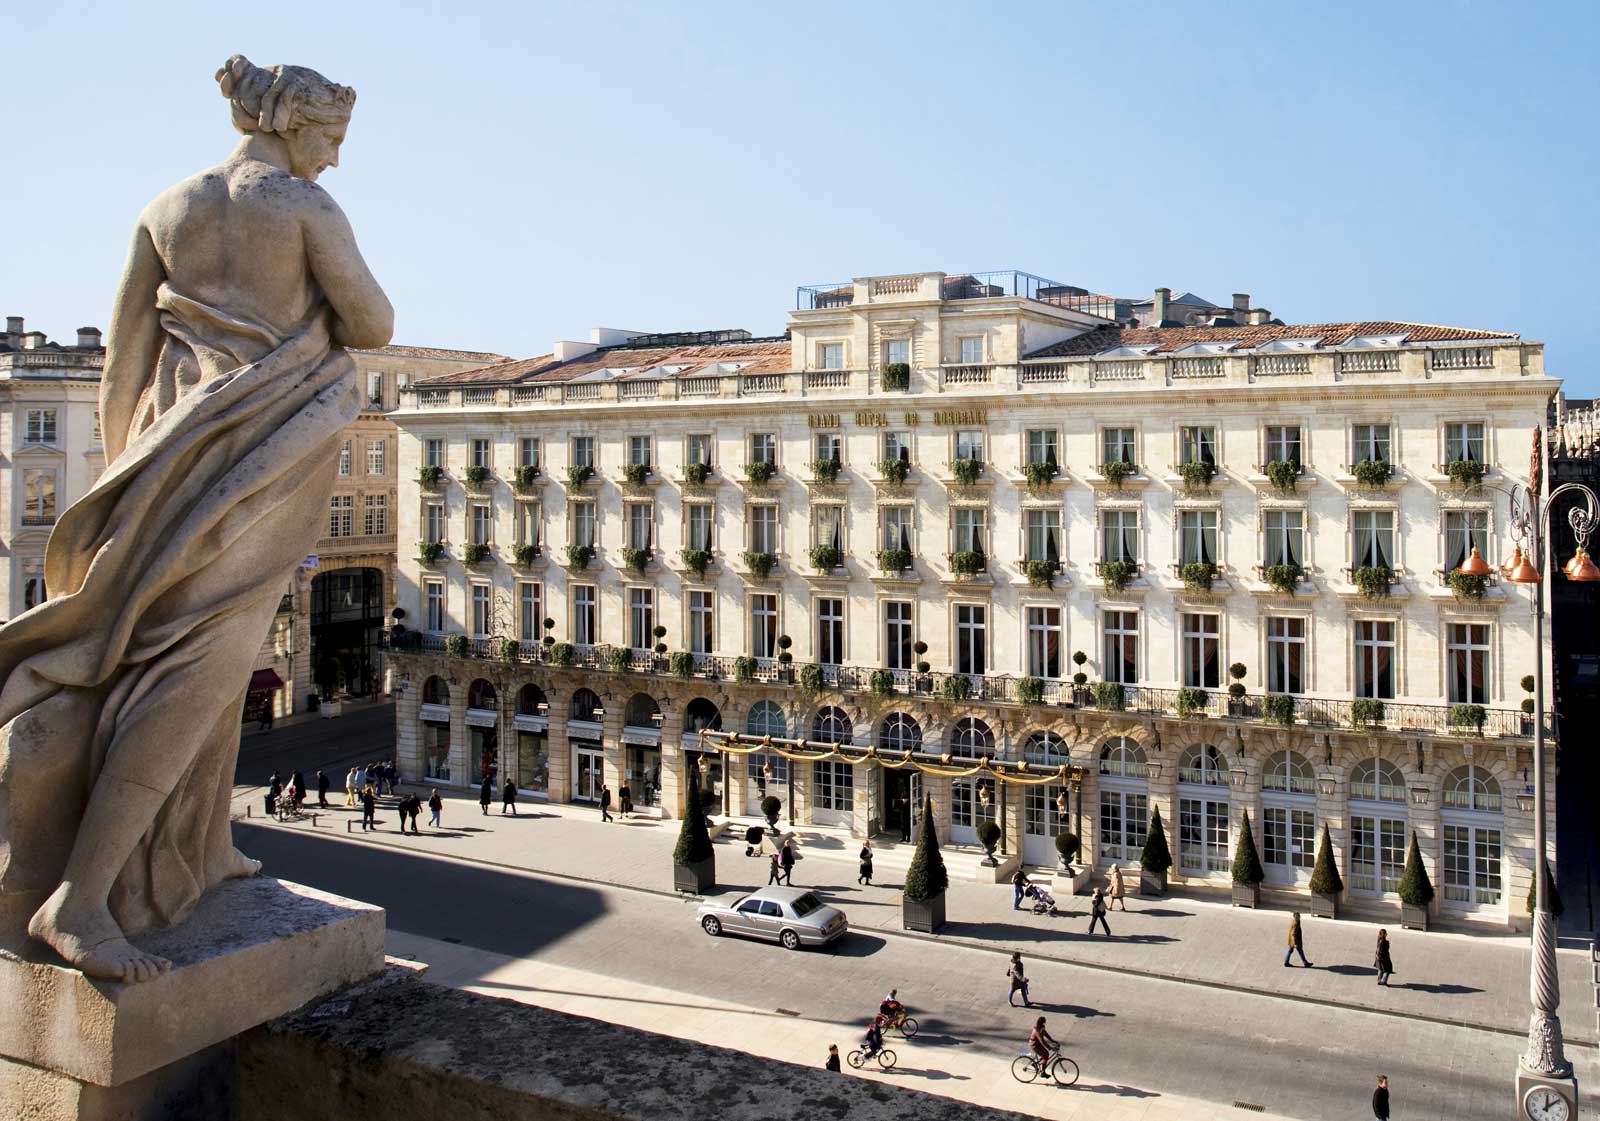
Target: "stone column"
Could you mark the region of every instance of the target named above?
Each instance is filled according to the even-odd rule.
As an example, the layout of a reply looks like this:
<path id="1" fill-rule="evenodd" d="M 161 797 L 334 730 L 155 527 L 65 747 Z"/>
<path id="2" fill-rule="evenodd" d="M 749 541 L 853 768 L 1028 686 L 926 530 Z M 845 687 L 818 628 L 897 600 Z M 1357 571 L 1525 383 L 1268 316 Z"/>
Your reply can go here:
<path id="1" fill-rule="evenodd" d="M 507 779 L 515 779 L 520 790 L 523 778 L 518 774 L 517 759 L 517 732 L 512 721 L 516 712 L 516 692 L 520 685 L 514 678 L 507 677 L 501 680 L 498 691 L 498 710 L 499 718 L 496 730 L 499 774 L 502 786 Z"/>
<path id="2" fill-rule="evenodd" d="M 1003 800 L 1003 817 L 997 813 L 997 823 L 1001 824 L 1003 834 L 999 852 L 1007 856 L 1020 856 L 1023 850 L 1024 830 L 1024 814 L 1025 786 L 1007 784 L 996 776 L 995 780 L 995 798 Z"/>
<path id="3" fill-rule="evenodd" d="M 460 786 L 475 786 L 476 771 L 474 761 L 470 759 L 469 735 L 465 721 L 469 678 L 458 664 L 452 666 L 453 679 L 450 689 L 450 751 L 449 755 L 452 784 Z"/>
<path id="4" fill-rule="evenodd" d="M 403 778 L 413 781 L 421 781 L 424 769 L 420 722 L 421 686 L 422 677 L 413 672 L 413 678 L 397 696 L 395 708 L 397 765 Z"/>
<path id="5" fill-rule="evenodd" d="M 1348 804 L 1348 785 L 1346 768 L 1335 765 L 1316 765 L 1316 819 L 1319 827 L 1317 831 L 1319 843 L 1322 825 L 1328 828 L 1335 863 L 1345 884 L 1345 890 L 1340 897 L 1341 904 L 1350 899 L 1349 870 L 1348 860 L 1350 847 Z"/>
<path id="6" fill-rule="evenodd" d="M 602 720 L 603 782 L 612 790 L 614 806 L 619 804 L 619 793 L 625 772 L 624 747 L 621 739 L 624 726 L 624 701 L 619 690 L 605 700 L 605 714 Z"/>
<path id="7" fill-rule="evenodd" d="M 686 808 L 687 790 L 686 781 L 686 757 L 681 744 L 685 718 L 682 704 L 675 702 L 672 707 L 663 710 L 661 757 L 662 776 L 660 798 L 661 813 L 664 819 L 682 818 Z"/>
<path id="8" fill-rule="evenodd" d="M 1442 792 L 1442 780 L 1439 776 L 1407 774 L 1408 829 L 1416 834 L 1421 857 L 1435 888 L 1435 897 L 1429 908 L 1430 917 L 1438 917 L 1443 903 L 1441 806 Z"/>
<path id="9" fill-rule="evenodd" d="M 729 804 L 730 814 L 737 816 L 760 816 L 759 803 L 751 804 L 751 755 L 730 754 L 725 755 L 727 761 L 725 779 L 730 791 Z"/>
<path id="10" fill-rule="evenodd" d="M 1098 874 L 1102 871 L 1098 854 L 1099 822 L 1099 795 L 1097 770 L 1089 764 L 1078 791 L 1074 793 L 1069 783 L 1066 787 L 1069 803 L 1069 816 L 1067 820 L 1080 837 L 1080 850 L 1077 863 L 1087 866 L 1093 872 Z M 1080 801 L 1082 807 L 1081 820 L 1078 812 Z"/>
<path id="11" fill-rule="evenodd" d="M 793 816 L 796 826 L 811 824 L 811 803 L 812 763 L 790 759 L 789 763 L 793 794 Z"/>
<path id="12" fill-rule="evenodd" d="M 573 792 L 572 763 L 572 751 L 567 731 L 568 709 L 566 701 L 570 694 L 562 693 L 563 700 L 559 702 L 552 698 L 549 703 L 547 734 L 547 750 L 549 754 L 549 778 L 548 797 L 551 802 L 571 802 Z"/>
<path id="13" fill-rule="evenodd" d="M 925 798 L 931 795 L 934 805 L 934 823 L 936 835 L 941 845 L 950 843 L 951 825 L 952 782 L 948 778 L 923 774 L 923 794 Z"/>

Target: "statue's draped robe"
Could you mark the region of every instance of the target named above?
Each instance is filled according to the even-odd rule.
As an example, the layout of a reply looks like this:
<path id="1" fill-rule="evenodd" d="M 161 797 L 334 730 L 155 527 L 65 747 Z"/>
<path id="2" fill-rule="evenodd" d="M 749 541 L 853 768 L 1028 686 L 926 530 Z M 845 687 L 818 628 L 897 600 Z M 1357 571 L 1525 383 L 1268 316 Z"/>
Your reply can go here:
<path id="1" fill-rule="evenodd" d="M 358 412 L 352 359 L 330 343 L 328 306 L 320 300 L 304 322 L 280 329 L 209 307 L 162 283 L 155 307 L 122 316 L 129 333 L 161 326 L 159 357 L 151 369 L 118 369 L 116 337 L 101 392 L 103 431 L 115 458 L 89 492 L 61 515 L 48 543 L 44 573 L 52 598 L 0 628 L 0 900 L 38 899 L 58 884 L 91 791 L 102 772 L 153 786 L 167 796 L 111 890 L 112 913 L 126 933 L 181 921 L 206 889 L 234 870 L 228 817 L 245 687 L 280 597 L 299 562 L 312 551 L 325 523 L 342 429 Z M 140 774 L 154 747 L 164 763 Z"/>

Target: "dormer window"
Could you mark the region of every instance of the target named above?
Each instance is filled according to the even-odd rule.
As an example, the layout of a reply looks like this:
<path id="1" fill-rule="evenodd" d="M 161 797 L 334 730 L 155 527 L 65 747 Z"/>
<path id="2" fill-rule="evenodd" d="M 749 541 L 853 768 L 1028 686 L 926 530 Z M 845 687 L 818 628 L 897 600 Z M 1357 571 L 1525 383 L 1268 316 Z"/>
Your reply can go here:
<path id="1" fill-rule="evenodd" d="M 819 368 L 826 370 L 841 370 L 845 368 L 845 348 L 843 342 L 820 343 L 818 350 Z"/>

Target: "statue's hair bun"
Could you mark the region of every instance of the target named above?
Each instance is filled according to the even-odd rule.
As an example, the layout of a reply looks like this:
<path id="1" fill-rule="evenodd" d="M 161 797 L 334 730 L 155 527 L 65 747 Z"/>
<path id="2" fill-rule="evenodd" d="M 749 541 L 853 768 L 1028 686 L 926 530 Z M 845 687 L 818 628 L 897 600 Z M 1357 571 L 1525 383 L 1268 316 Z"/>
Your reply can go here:
<path id="1" fill-rule="evenodd" d="M 330 123 L 348 116 L 355 100 L 355 90 L 331 82 L 316 71 L 296 66 L 282 66 L 266 69 L 256 66 L 241 54 L 235 54 L 214 75 L 224 97 L 229 98 L 234 125 L 241 133 L 262 132 L 285 133 L 308 123 Z"/>

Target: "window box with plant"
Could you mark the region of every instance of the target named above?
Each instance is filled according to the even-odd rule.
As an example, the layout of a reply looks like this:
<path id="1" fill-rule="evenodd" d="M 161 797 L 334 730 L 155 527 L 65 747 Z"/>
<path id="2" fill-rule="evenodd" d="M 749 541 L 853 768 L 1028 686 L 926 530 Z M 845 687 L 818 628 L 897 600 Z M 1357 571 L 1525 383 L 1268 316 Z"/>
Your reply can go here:
<path id="1" fill-rule="evenodd" d="M 746 478 L 752 485 L 764 485 L 770 482 L 776 474 L 777 468 L 775 463 L 764 460 L 756 460 L 746 464 L 745 469 Z"/>
<path id="2" fill-rule="evenodd" d="M 445 474 L 443 467 L 438 465 L 428 465 L 420 468 L 418 476 L 419 483 L 422 487 L 432 489 L 439 487 L 443 482 Z"/>
<path id="3" fill-rule="evenodd" d="M 1337 918 L 1339 903 L 1344 887 L 1333 853 L 1329 827 L 1324 823 L 1319 842 L 1314 866 L 1309 885 L 1312 899 L 1312 915 L 1318 917 Z"/>
<path id="4" fill-rule="evenodd" d="M 1218 574 L 1218 568 L 1215 563 L 1208 561 L 1191 561 L 1182 565 L 1179 574 L 1187 590 L 1195 592 L 1210 592 Z"/>
<path id="5" fill-rule="evenodd" d="M 514 478 L 515 488 L 520 492 L 526 493 L 536 486 L 540 473 L 537 465 L 527 464 L 517 467 Z"/>
<path id="6" fill-rule="evenodd" d="M 1390 481 L 1394 473 L 1393 465 L 1387 460 L 1364 459 L 1353 466 L 1352 473 L 1358 484 L 1368 487 L 1383 487 Z"/>
<path id="7" fill-rule="evenodd" d="M 843 566 L 844 558 L 841 550 L 831 545 L 819 544 L 811 548 L 809 556 L 812 564 L 819 572 L 828 573 Z"/>
<path id="8" fill-rule="evenodd" d="M 1292 726 L 1295 722 L 1295 698 L 1287 694 L 1268 694 L 1262 700 L 1262 716 L 1264 721 L 1285 726 Z"/>
<path id="9" fill-rule="evenodd" d="M 1040 488 L 1048 486 L 1056 480 L 1060 473 L 1059 468 L 1054 459 L 1027 463 L 1025 470 L 1027 483 L 1030 488 Z"/>
<path id="10" fill-rule="evenodd" d="M 468 468 L 465 473 L 465 481 L 468 486 L 478 490 L 487 486 L 491 478 L 491 473 L 489 467 L 476 465 Z"/>
<path id="11" fill-rule="evenodd" d="M 520 660 L 521 650 L 520 645 L 515 639 L 504 639 L 500 644 L 500 660 L 514 664 Z"/>
<path id="12" fill-rule="evenodd" d="M 569 668 L 575 665 L 576 659 L 576 649 L 573 644 L 566 642 L 555 642 L 549 645 L 549 660 L 551 665 L 560 668 Z"/>
<path id="13" fill-rule="evenodd" d="M 624 647 L 613 647 L 606 654 L 605 661 L 611 672 L 624 673 L 630 671 L 632 667 L 632 652 Z"/>
<path id="14" fill-rule="evenodd" d="M 889 670 L 880 668 L 873 671 L 870 676 L 869 681 L 870 690 L 874 696 L 884 697 L 892 695 L 895 691 L 895 681 L 893 673 Z"/>
<path id="15" fill-rule="evenodd" d="M 1281 563 L 1266 566 L 1262 572 L 1267 585 L 1277 592 L 1293 596 L 1304 574 L 1304 569 L 1298 563 Z"/>
<path id="16" fill-rule="evenodd" d="M 1120 489 L 1125 481 L 1138 473 L 1138 465 L 1122 460 L 1115 460 L 1101 464 L 1099 469 L 1102 476 L 1110 485 Z"/>
<path id="17" fill-rule="evenodd" d="M 1382 598 L 1388 596 L 1395 577 L 1393 569 L 1387 566 L 1364 565 L 1356 568 L 1353 573 L 1353 583 L 1363 598 Z"/>
<path id="18" fill-rule="evenodd" d="M 463 658 L 467 656 L 469 643 L 465 635 L 459 634 L 452 634 L 445 637 L 445 651 L 448 656 L 456 658 Z"/>
<path id="19" fill-rule="evenodd" d="M 911 567 L 913 559 L 911 550 L 898 548 L 882 549 L 878 554 L 879 567 L 884 571 L 898 574 L 903 573 Z"/>
<path id="20" fill-rule="evenodd" d="M 648 482 L 651 476 L 651 466 L 647 463 L 631 463 L 624 466 L 623 473 L 624 481 L 631 486 L 643 486 Z"/>
<path id="21" fill-rule="evenodd" d="M 829 458 L 813 460 L 810 464 L 810 468 L 813 482 L 820 484 L 832 484 L 836 482 L 842 467 L 840 460 Z"/>
<path id="22" fill-rule="evenodd" d="M 970 458 L 961 458 L 951 462 L 950 467 L 953 477 L 959 485 L 970 486 L 977 484 L 985 466 L 981 460 Z"/>
<path id="23" fill-rule="evenodd" d="M 532 566 L 540 554 L 540 546 L 536 544 L 525 544 L 516 547 L 513 554 L 515 564 L 524 567 Z"/>
<path id="24" fill-rule="evenodd" d="M 941 695 L 945 701 L 955 703 L 967 700 L 972 694 L 972 680 L 966 674 L 950 674 L 944 678 L 941 684 Z"/>
<path id="25" fill-rule="evenodd" d="M 773 553 L 748 550 L 742 554 L 743 563 L 752 576 L 758 578 L 766 578 L 777 565 L 777 557 Z"/>
<path id="26" fill-rule="evenodd" d="M 1406 929 L 1427 930 L 1430 908 L 1435 892 L 1420 853 L 1416 832 L 1412 831 L 1403 871 L 1398 888 L 1402 909 L 1402 927 Z"/>
<path id="27" fill-rule="evenodd" d="M 693 676 L 695 665 L 694 654 L 684 651 L 676 651 L 671 653 L 668 660 L 670 672 L 675 676 L 681 678 L 688 678 Z"/>
<path id="28" fill-rule="evenodd" d="M 812 663 L 807 663 L 800 668 L 796 685 L 800 691 L 809 694 L 816 694 L 823 690 L 825 683 L 823 671 L 819 665 Z"/>
<path id="29" fill-rule="evenodd" d="M 1126 706 L 1126 695 L 1125 686 L 1119 682 L 1107 682 L 1103 681 L 1095 684 L 1094 689 L 1095 706 L 1101 710 L 1110 711 L 1124 711 Z"/>
<path id="30" fill-rule="evenodd" d="M 1352 701 L 1350 710 L 1352 725 L 1356 727 L 1367 727 L 1383 724 L 1385 713 L 1384 701 L 1376 698 L 1358 698 Z"/>
<path id="31" fill-rule="evenodd" d="M 566 469 L 566 477 L 569 488 L 576 489 L 581 488 L 594 477 L 594 469 L 591 465 L 583 464 L 573 464 Z"/>
<path id="32" fill-rule="evenodd" d="M 1267 463 L 1264 472 L 1271 485 L 1281 493 L 1293 493 L 1297 487 L 1297 482 L 1302 472 L 1301 464 L 1295 460 L 1274 460 Z"/>
<path id="33" fill-rule="evenodd" d="M 1027 705 L 1037 705 L 1043 703 L 1045 683 L 1042 679 L 1034 676 L 1024 676 L 1017 679 L 1015 687 L 1017 699 L 1020 703 Z"/>
<path id="34" fill-rule="evenodd" d="M 1265 878 L 1265 873 L 1254 841 L 1250 818 L 1247 810 L 1241 812 L 1241 824 L 1232 866 L 1232 902 L 1234 906 L 1258 908 L 1260 904 L 1261 884 Z"/>
<path id="35" fill-rule="evenodd" d="M 1139 892 L 1141 896 L 1160 897 L 1166 895 L 1168 874 L 1173 862 L 1159 808 L 1152 807 L 1147 836 L 1140 855 L 1140 883 Z"/>
<path id="36" fill-rule="evenodd" d="M 1481 704 L 1454 704 L 1450 711 L 1450 727 L 1462 732 L 1469 730 L 1478 737 L 1482 737 L 1487 717 L 1487 709 Z"/>
<path id="37" fill-rule="evenodd" d="M 1112 560 L 1098 563 L 1097 568 L 1099 576 L 1108 590 L 1115 592 L 1120 592 L 1127 588 L 1138 573 L 1137 563 L 1125 560 Z"/>
<path id="38" fill-rule="evenodd" d="M 910 364 L 901 362 L 886 363 L 881 371 L 880 382 L 881 388 L 888 391 L 905 390 L 909 388 L 910 372 Z"/>
<path id="39" fill-rule="evenodd" d="M 684 481 L 692 485 L 702 485 L 707 482 L 711 470 L 708 464 L 700 462 L 690 462 L 684 466 Z"/>
<path id="40" fill-rule="evenodd" d="M 1187 489 L 1201 489 L 1208 488 L 1216 477 L 1217 471 L 1216 465 L 1202 458 L 1181 464 L 1179 470 L 1180 476 Z"/>
<path id="41" fill-rule="evenodd" d="M 908 461 L 900 458 L 882 459 L 878 465 L 879 472 L 885 482 L 897 485 L 903 484 L 907 481 L 910 466 Z"/>
<path id="42" fill-rule="evenodd" d="M 757 661 L 754 657 L 747 655 L 740 655 L 734 659 L 734 673 L 735 681 L 739 683 L 749 683 L 754 681 L 758 665 Z"/>
<path id="43" fill-rule="evenodd" d="M 1228 689 L 1228 710 L 1230 717 L 1240 718 L 1248 715 L 1248 704 L 1246 700 L 1246 688 L 1243 681 L 1249 671 L 1243 662 L 1234 662 L 1227 668 L 1231 680 Z"/>
<path id="44" fill-rule="evenodd" d="M 1481 485 L 1486 473 L 1486 466 L 1482 461 L 1468 459 L 1464 460 L 1459 459 L 1449 461 L 1445 466 L 1445 475 L 1453 484 L 1475 490 Z"/>
<path id="45" fill-rule="evenodd" d="M 704 577 L 712 559 L 710 550 L 700 549 L 686 549 L 682 550 L 680 555 L 686 569 L 695 573 L 696 577 Z"/>
<path id="46" fill-rule="evenodd" d="M 652 557 L 652 551 L 649 547 L 644 548 L 624 547 L 620 554 L 625 568 L 639 574 L 644 572 Z"/>
<path id="47" fill-rule="evenodd" d="M 464 551 L 464 562 L 469 565 L 481 565 L 493 562 L 490 545 L 484 544 L 469 544 Z"/>
<path id="48" fill-rule="evenodd" d="M 1060 568 L 1058 561 L 1044 559 L 1033 559 L 1025 562 L 1024 569 L 1028 582 L 1032 587 L 1048 588 L 1053 586 L 1053 581 Z"/>
<path id="49" fill-rule="evenodd" d="M 595 550 L 592 545 L 578 544 L 573 544 L 566 547 L 566 554 L 568 567 L 576 569 L 586 569 L 595 556 Z"/>
<path id="50" fill-rule="evenodd" d="M 444 557 L 447 545 L 443 542 L 423 542 L 419 547 L 419 560 L 426 565 L 435 565 Z"/>
<path id="51" fill-rule="evenodd" d="M 1176 695 L 1175 705 L 1178 718 L 1189 719 L 1205 716 L 1210 697 L 1205 689 L 1185 687 L 1179 689 Z"/>
<path id="52" fill-rule="evenodd" d="M 985 554 L 977 550 L 963 550 L 951 554 L 950 559 L 951 570 L 957 577 L 966 577 L 975 576 L 985 571 L 986 565 L 986 559 Z"/>
<path id="53" fill-rule="evenodd" d="M 673 854 L 674 876 L 674 887 L 676 891 L 702 895 L 715 888 L 715 852 L 709 833 L 697 778 L 691 766 L 687 783 L 687 806 Z"/>
<path id="54" fill-rule="evenodd" d="M 948 873 L 943 861 L 934 827 L 934 816 L 932 799 L 930 794 L 926 799 L 920 818 L 916 847 L 904 881 L 903 894 L 903 928 L 923 933 L 935 933 L 945 922 L 945 896 L 948 885 Z"/>
<path id="55" fill-rule="evenodd" d="M 1477 575 L 1464 572 L 1458 568 L 1449 572 L 1447 576 L 1448 587 L 1457 600 L 1482 600 L 1490 583 L 1491 575 Z"/>

